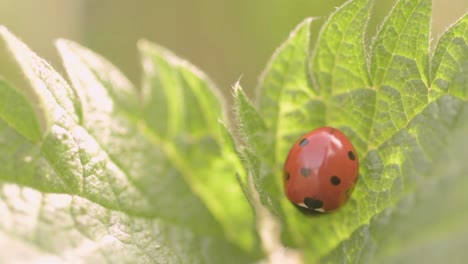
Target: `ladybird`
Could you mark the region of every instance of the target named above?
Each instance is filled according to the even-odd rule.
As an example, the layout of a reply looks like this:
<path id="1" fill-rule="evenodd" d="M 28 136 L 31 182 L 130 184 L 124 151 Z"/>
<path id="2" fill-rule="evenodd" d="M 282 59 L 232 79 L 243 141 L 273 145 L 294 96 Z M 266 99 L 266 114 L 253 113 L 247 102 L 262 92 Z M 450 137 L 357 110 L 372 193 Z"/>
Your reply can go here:
<path id="1" fill-rule="evenodd" d="M 358 173 L 359 165 L 358 156 L 354 147 L 351 142 L 344 133 L 335 128 L 329 127 L 323 127 L 314 130 L 301 137 L 292 147 L 286 159 L 284 166 L 283 182 L 286 195 L 291 202 L 302 209 L 307 212 L 327 212 L 332 211 L 344 205 L 350 197 L 358 180 Z"/>

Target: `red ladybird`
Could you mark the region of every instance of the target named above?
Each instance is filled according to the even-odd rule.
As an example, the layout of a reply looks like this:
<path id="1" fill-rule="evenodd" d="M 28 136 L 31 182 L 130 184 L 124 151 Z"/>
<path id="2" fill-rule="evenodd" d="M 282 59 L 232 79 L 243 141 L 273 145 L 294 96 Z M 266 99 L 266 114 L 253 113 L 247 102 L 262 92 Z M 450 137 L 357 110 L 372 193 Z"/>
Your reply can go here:
<path id="1" fill-rule="evenodd" d="M 330 127 L 323 127 L 318 129 L 314 130 L 303 136 L 296 142 L 289 152 L 284 167 L 284 186 L 287 197 L 294 204 L 303 208 L 307 211 L 315 212 L 313 211 L 323 212 L 335 210 L 346 203 L 350 196 L 358 180 L 358 169 L 359 165 L 357 153 L 350 141 L 340 130 Z"/>

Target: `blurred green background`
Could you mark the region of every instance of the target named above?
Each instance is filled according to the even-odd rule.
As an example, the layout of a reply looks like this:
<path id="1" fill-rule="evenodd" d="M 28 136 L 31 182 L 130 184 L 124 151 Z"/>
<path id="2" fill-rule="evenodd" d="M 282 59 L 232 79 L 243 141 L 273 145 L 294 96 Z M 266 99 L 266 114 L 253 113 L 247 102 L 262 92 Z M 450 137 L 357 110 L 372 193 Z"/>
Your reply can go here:
<path id="1" fill-rule="evenodd" d="M 272 53 L 296 25 L 305 18 L 311 16 L 318 18 L 313 36 L 316 36 L 319 26 L 331 12 L 346 1 L 342 0 L 243 0 L 229 1 L 207 0 L 174 0 L 170 1 L 156 0 L 138 0 L 134 1 L 112 0 L 0 0 L 0 23 L 6 26 L 40 55 L 52 63 L 57 70 L 63 71 L 52 41 L 57 38 L 67 38 L 78 42 L 101 54 L 119 67 L 135 84 L 139 85 L 141 72 L 136 46 L 137 39 L 145 38 L 167 47 L 180 56 L 187 59 L 207 73 L 225 94 L 229 96 L 231 85 L 241 78 L 241 83 L 251 96 L 257 79 Z M 468 10 L 468 0 L 434 0 L 433 31 L 433 43 L 443 30 Z M 394 3 L 394 0 L 375 0 L 375 9 L 370 25 L 367 40 L 369 42 L 378 25 Z"/>

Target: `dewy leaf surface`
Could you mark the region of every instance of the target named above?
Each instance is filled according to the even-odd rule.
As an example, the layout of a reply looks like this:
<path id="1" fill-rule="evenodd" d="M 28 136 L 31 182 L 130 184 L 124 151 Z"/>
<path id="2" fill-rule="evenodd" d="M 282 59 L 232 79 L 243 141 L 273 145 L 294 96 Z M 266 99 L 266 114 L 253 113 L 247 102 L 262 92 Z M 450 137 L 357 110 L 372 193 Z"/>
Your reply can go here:
<path id="1" fill-rule="evenodd" d="M 276 215 L 283 226 L 282 237 L 285 245 L 302 250 L 308 262 L 350 262 L 354 263 L 409 262 L 415 259 L 419 246 L 425 237 L 434 242 L 424 244 L 421 248 L 431 249 L 443 244 L 442 255 L 450 256 L 454 251 L 449 249 L 451 244 L 463 240 L 451 227 L 431 221 L 419 229 L 416 220 L 422 221 L 426 217 L 424 208 L 431 211 L 426 214 L 447 224 L 454 223 L 459 227 L 468 215 L 449 208 L 440 209 L 447 215 L 439 215 L 437 207 L 430 209 L 430 199 L 448 199 L 461 208 L 467 208 L 468 200 L 450 192 L 450 187 L 459 180 L 464 187 L 467 182 L 461 179 L 464 170 L 462 150 L 456 142 L 466 146 L 468 121 L 466 117 L 468 81 L 467 15 L 463 17 L 441 37 L 431 61 L 429 50 L 431 7 L 431 0 L 398 1 L 376 35 L 369 50 L 365 48 L 363 38 L 367 21 L 371 11 L 371 0 L 354 0 L 346 3 L 333 14 L 324 26 L 309 58 L 309 20 L 300 24 L 274 55 L 263 75 L 259 90 L 257 111 L 239 91 L 235 93 L 237 115 L 242 137 L 246 145 L 245 158 L 252 162 L 243 162 L 254 176 L 255 185 L 263 203 Z M 351 139 L 360 157 L 360 180 L 349 203 L 335 213 L 311 217 L 301 214 L 287 200 L 282 189 L 282 164 L 292 143 L 301 135 L 323 125 L 338 127 Z M 400 238 L 390 238 L 388 244 L 384 241 L 394 227 L 401 231 Z M 405 231 L 411 230 L 415 237 L 404 244 Z M 447 234 L 447 240 L 440 239 L 439 234 Z M 457 260 L 465 254 L 461 253 L 451 259 Z M 400 214 L 399 206 L 408 209 Z M 444 186 L 440 191 L 436 187 L 439 183 Z M 433 227 L 438 231 L 427 233 Z M 434 205 L 443 206 L 438 200 Z M 466 227 L 460 231 L 466 233 Z"/>
<path id="2" fill-rule="evenodd" d="M 205 134 L 188 131 L 169 151 L 186 151 L 176 162 L 168 151 L 167 140 L 156 141 L 141 118 L 143 98 L 125 77 L 108 62 L 74 43 L 62 40 L 57 44 L 74 89 L 46 63 L 3 27 L 1 37 L 24 73 L 31 86 L 20 90 L 13 84 L 1 81 L 1 96 L 8 94 L 17 105 L 5 105 L 22 108 L 0 111 L 0 159 L 2 166 L 0 173 L 0 238 L 14 238 L 19 246 L 1 254 L 1 262 L 9 260 L 23 250 L 31 252 L 33 260 L 58 256 L 64 263 L 78 258 L 89 263 L 159 262 L 172 263 L 199 263 L 250 262 L 253 258 L 239 247 L 248 248 L 252 246 L 253 232 L 247 228 L 238 236 L 233 235 L 229 238 L 238 245 L 227 241 L 226 236 L 234 224 L 244 220 L 247 227 L 251 227 L 250 206 L 245 199 L 245 206 L 237 202 L 237 212 L 245 214 L 220 226 L 218 220 L 226 217 L 205 203 L 196 192 L 187 177 L 197 177 L 196 173 L 185 175 L 190 170 L 178 168 L 180 160 L 191 166 L 196 161 L 185 141 L 205 140 L 206 146 L 216 153 L 220 151 L 220 142 Z M 222 178 L 226 184 L 226 196 L 216 201 L 224 202 L 237 194 L 232 189 L 238 188 L 238 197 L 244 197 L 232 170 L 232 179 Z M 40 123 L 38 115 L 31 115 L 39 108 L 47 118 L 47 126 L 38 133 L 37 124 L 31 131 L 22 124 L 20 118 L 29 118 L 32 125 Z M 220 156 L 215 160 L 207 154 L 209 168 L 217 168 L 221 175 L 226 176 L 225 170 L 231 170 L 230 163 L 223 163 Z M 199 104 L 206 108 L 212 101 L 203 101 Z M 213 126 L 220 132 L 216 120 Z"/>

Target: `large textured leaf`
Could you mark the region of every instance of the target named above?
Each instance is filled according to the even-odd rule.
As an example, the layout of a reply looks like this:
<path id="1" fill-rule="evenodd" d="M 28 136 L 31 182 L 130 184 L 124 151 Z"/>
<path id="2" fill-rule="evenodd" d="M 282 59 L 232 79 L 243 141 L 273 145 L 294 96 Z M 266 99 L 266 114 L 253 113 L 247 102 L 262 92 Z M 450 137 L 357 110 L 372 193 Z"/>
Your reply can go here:
<path id="1" fill-rule="evenodd" d="M 254 225 L 252 210 L 241 189 L 234 174 L 242 169 L 234 148 L 224 136 L 218 120 L 226 120 L 224 110 L 225 106 L 223 99 L 209 79 L 202 72 L 186 61 L 181 59 L 162 47 L 142 41 L 140 47 L 145 72 L 142 95 L 143 106 L 142 110 L 145 126 L 144 130 L 149 137 L 164 146 L 173 166 L 178 169 L 197 195 L 202 199 L 212 213 L 220 222 L 229 238 L 235 240 L 246 249 L 254 247 L 253 229 Z"/>
<path id="2" fill-rule="evenodd" d="M 237 118 L 245 148 L 245 167 L 251 171 L 262 202 L 276 217 L 283 227 L 282 232 L 283 244 L 301 250 L 307 262 L 366 262 L 370 263 L 393 262 L 414 262 L 420 249 L 433 250 L 438 247 L 438 258 L 425 257 L 423 261 L 437 263 L 444 259 L 460 260 L 466 258 L 466 252 L 459 252 L 453 257 L 457 243 L 465 242 L 462 235 L 468 231 L 461 223 L 468 221 L 466 210 L 468 202 L 459 192 L 468 184 L 463 178 L 466 167 L 462 153 L 468 141 L 467 90 L 468 40 L 466 15 L 447 31 L 440 40 L 431 61 L 429 50 L 431 0 L 398 0 L 373 40 L 370 48 L 366 48 L 363 40 L 366 24 L 371 11 L 371 0 L 354 0 L 346 3 L 333 14 L 324 26 L 309 57 L 309 20 L 303 21 L 273 56 L 260 83 L 257 108 L 250 103 L 239 88 L 235 92 Z M 282 164 L 291 145 L 302 134 L 323 125 L 336 126 L 346 133 L 356 147 L 361 163 L 360 180 L 350 202 L 337 212 L 318 216 L 305 216 L 288 202 L 282 190 Z M 414 237 L 407 240 L 406 231 Z M 427 223 L 417 224 L 427 218 Z"/>
<path id="3" fill-rule="evenodd" d="M 74 43 L 63 40 L 56 43 L 74 90 L 47 64 L 4 28 L 0 32 L 4 45 L 24 74 L 27 86 L 22 82 L 0 80 L 0 215 L 0 244 L 5 245 L 7 240 L 13 242 L 0 256 L 1 262 L 25 260 L 49 260 L 66 262 L 79 259 L 89 263 L 200 263 L 249 262 L 253 259 L 251 251 L 254 247 L 253 215 L 235 176 L 239 163 L 232 147 L 223 148 L 224 141 L 218 123 L 218 118 L 223 118 L 223 107 L 211 85 L 200 73 L 185 65 L 177 64 L 177 58 L 163 55 L 147 46 L 145 52 L 145 68 L 162 64 L 164 74 L 173 74 L 175 78 L 159 82 L 168 90 L 174 80 L 180 82 L 177 93 L 168 98 L 156 94 L 159 88 L 150 81 L 160 72 L 145 72 L 147 81 L 144 92 L 134 88 L 130 82 L 107 61 Z M 176 111 L 171 113 L 178 124 L 168 124 L 173 120 L 154 108 L 159 103 L 168 102 L 167 106 Z M 197 113 L 210 109 L 206 115 L 185 115 L 178 107 L 187 107 Z M 164 134 L 153 128 L 153 123 L 163 127 L 167 122 L 170 133 Z M 185 96 L 192 101 L 176 101 L 181 96 Z M 223 156 L 230 156 L 232 161 L 224 161 Z"/>

